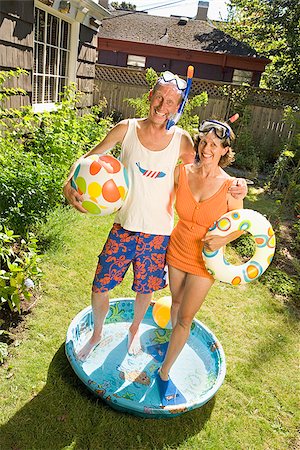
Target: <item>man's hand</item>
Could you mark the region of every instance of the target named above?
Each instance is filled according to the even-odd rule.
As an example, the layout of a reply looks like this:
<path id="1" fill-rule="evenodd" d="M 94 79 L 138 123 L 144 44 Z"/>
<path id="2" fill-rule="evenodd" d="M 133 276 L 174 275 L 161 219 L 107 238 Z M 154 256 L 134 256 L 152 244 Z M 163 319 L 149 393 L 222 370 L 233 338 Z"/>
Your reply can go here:
<path id="1" fill-rule="evenodd" d="M 87 210 L 83 208 L 81 203 L 83 199 L 81 195 L 71 186 L 71 181 L 69 181 L 64 185 L 63 190 L 64 196 L 65 196 L 69 204 L 76 208 L 79 211 L 83 213 L 87 213 Z"/>
<path id="2" fill-rule="evenodd" d="M 203 245 L 205 250 L 212 252 L 213 252 L 219 249 L 225 245 L 226 245 L 227 241 L 226 237 L 224 237 L 216 235 L 209 235 L 211 236 L 206 236 L 202 239 Z"/>
<path id="3" fill-rule="evenodd" d="M 233 197 L 238 200 L 241 200 L 245 198 L 248 192 L 248 189 L 247 184 L 245 179 L 241 178 L 236 178 L 233 182 L 228 191 L 232 196 Z"/>

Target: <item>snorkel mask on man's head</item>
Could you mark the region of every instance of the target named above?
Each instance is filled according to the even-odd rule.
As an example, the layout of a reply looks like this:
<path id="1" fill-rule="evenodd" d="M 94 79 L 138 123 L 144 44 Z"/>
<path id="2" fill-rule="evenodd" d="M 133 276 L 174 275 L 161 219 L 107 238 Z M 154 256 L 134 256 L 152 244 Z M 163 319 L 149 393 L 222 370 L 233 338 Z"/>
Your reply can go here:
<path id="1" fill-rule="evenodd" d="M 181 92 L 182 100 L 177 111 L 177 113 L 173 114 L 167 122 L 166 129 L 168 130 L 174 125 L 178 122 L 183 112 L 191 87 L 194 70 L 194 66 L 189 66 L 187 70 L 187 81 L 186 81 L 169 71 L 163 72 L 158 80 L 157 84 L 171 83 L 175 85 L 177 89 Z"/>
<path id="2" fill-rule="evenodd" d="M 174 84 L 179 91 L 181 91 L 181 93 L 185 90 L 187 86 L 187 82 L 183 79 L 169 71 L 166 71 L 161 74 L 157 81 L 157 84 L 170 84 L 168 83 Z"/>

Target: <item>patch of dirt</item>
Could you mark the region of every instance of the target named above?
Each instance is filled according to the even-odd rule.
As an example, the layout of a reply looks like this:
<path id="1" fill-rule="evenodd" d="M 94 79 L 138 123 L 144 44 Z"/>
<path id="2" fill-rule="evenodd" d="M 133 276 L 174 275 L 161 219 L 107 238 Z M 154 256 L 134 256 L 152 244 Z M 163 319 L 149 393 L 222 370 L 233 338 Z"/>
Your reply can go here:
<path id="1" fill-rule="evenodd" d="M 286 221 L 280 224 L 279 230 L 279 234 L 277 240 L 276 250 L 274 260 L 274 262 L 277 268 L 284 271 L 291 276 L 295 276 L 300 275 L 300 256 L 294 248 L 293 244 L 295 240 L 295 233 L 292 221 Z"/>
<path id="2" fill-rule="evenodd" d="M 20 305 L 21 309 L 21 314 L 17 311 L 11 311 L 7 304 L 3 305 L 0 310 L 0 329 L 5 331 L 9 333 L 0 335 L 0 341 L 10 345 L 20 336 L 26 327 L 26 316 L 30 313 L 32 309 L 35 305 L 37 301 L 37 297 L 33 295 L 29 301 L 23 300 Z"/>

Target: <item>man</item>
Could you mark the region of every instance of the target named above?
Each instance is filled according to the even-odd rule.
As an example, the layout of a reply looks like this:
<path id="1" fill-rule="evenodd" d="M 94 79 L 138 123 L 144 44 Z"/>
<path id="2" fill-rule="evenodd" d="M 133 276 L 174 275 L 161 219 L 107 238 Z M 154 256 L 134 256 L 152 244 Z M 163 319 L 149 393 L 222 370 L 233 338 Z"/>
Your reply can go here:
<path id="1" fill-rule="evenodd" d="M 187 132 L 176 126 L 166 129 L 167 120 L 177 111 L 187 83 L 175 75 L 171 78 L 168 71 L 168 78 L 162 74 L 150 95 L 150 109 L 147 119 L 129 119 L 121 121 L 109 132 L 102 142 L 89 152 L 84 157 L 94 154 L 102 154 L 113 148 L 116 144 L 121 143 L 121 152 L 120 159 L 127 169 L 129 176 L 129 190 L 123 206 L 116 214 L 115 222 L 99 258 L 92 289 L 92 304 L 94 323 L 93 335 L 78 353 L 78 359 L 85 360 L 101 339 L 103 324 L 109 308 L 109 291 L 121 282 L 129 266 L 133 263 L 134 277 L 132 288 L 136 293 L 133 321 L 128 331 L 128 352 L 135 354 L 140 350 L 139 326 L 151 301 L 153 292 L 166 286 L 165 254 L 173 224 L 174 171 L 178 158 L 184 163 L 192 162 L 195 156 L 192 139 Z M 74 169 L 75 163 L 64 186 L 64 194 L 69 202 L 81 212 L 86 212 L 80 203 L 81 197 L 71 186 L 70 182 Z M 247 191 L 245 183 L 231 188 L 233 194 L 244 197 Z M 159 174 L 159 176 L 147 176 L 150 172 Z"/>

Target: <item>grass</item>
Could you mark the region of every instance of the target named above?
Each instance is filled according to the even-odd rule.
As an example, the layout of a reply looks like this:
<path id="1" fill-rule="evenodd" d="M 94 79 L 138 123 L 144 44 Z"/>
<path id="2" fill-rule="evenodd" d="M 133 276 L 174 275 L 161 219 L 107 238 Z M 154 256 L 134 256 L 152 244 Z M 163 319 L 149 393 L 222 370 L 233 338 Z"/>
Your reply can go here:
<path id="1" fill-rule="evenodd" d="M 297 448 L 296 429 L 299 418 L 298 338 L 299 328 L 294 311 L 271 294 L 266 286 L 257 281 L 241 287 L 234 287 L 216 282 L 197 317 L 219 337 L 226 355 L 227 372 L 224 384 L 213 399 L 203 407 L 171 419 L 143 419 L 114 411 L 101 401 L 92 396 L 74 374 L 64 354 L 64 340 L 69 323 L 77 313 L 90 303 L 90 290 L 98 254 L 114 219 L 87 217 L 67 208 L 54 214 L 44 232 L 50 238 L 57 238 L 46 253 L 42 263 L 44 274 L 41 294 L 37 305 L 26 319 L 26 327 L 18 339 L 19 345 L 12 347 L 6 364 L 0 367 L 0 450 L 60 450 L 64 449 L 89 450 L 107 449 L 116 450 L 168 450 L 172 449 L 189 450 L 249 450 L 289 450 Z M 130 272 L 121 286 L 115 288 L 112 297 L 132 296 Z M 166 289 L 155 295 L 170 295 Z M 255 201 L 246 207 L 258 208 Z"/>

